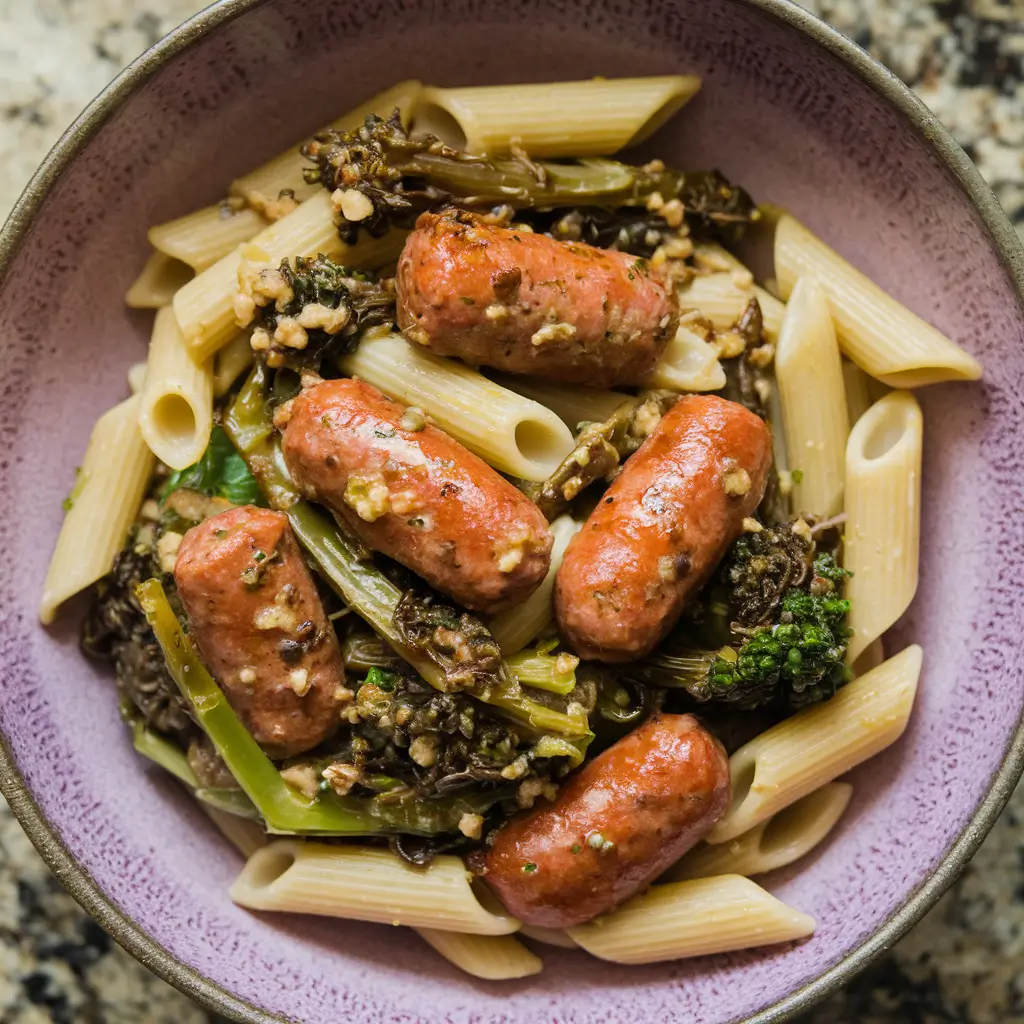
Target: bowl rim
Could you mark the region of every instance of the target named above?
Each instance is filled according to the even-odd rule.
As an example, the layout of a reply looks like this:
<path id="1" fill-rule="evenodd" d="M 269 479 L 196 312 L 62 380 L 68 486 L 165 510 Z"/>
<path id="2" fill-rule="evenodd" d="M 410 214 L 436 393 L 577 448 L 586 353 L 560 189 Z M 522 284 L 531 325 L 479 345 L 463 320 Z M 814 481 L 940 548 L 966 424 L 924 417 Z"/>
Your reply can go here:
<path id="1" fill-rule="evenodd" d="M 135 959 L 206 1009 L 245 1024 L 288 1024 L 286 1019 L 267 1012 L 222 988 L 159 944 L 103 892 L 89 873 L 75 860 L 29 790 L 6 741 L 0 735 L 0 790 L 39 854 L 74 899 Z M 738 0 L 801 32 L 848 66 L 875 92 L 897 109 L 952 175 L 977 212 L 1024 308 L 1024 246 L 977 167 L 927 106 L 897 76 L 843 34 L 790 0 Z M 1024 771 L 1024 713 L 1004 753 L 1002 764 L 977 808 L 940 863 L 872 935 L 821 974 L 787 996 L 734 1024 L 780 1024 L 807 1010 L 850 981 L 909 931 L 958 877 L 996 821 Z M 218 0 L 179 25 L 122 70 L 103 91 L 98 94 L 56 142 L 19 197 L 0 232 L 0 286 L 52 187 L 92 138 L 129 99 L 170 60 L 202 37 L 270 0 Z"/>

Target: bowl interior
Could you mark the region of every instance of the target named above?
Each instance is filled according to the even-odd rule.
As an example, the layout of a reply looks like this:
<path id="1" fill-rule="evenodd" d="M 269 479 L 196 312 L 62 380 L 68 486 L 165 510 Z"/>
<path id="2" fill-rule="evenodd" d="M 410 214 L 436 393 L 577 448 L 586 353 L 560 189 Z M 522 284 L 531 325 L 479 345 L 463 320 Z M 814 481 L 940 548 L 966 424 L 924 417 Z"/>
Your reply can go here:
<path id="1" fill-rule="evenodd" d="M 0 291 L 3 451 L 0 455 L 0 535 L 7 560 L 0 584 L 0 639 L 5 657 L 0 727 L 27 787 L 71 854 L 114 904 L 174 957 L 263 1011 L 316 1024 L 337 1021 L 529 1021 L 698 1020 L 711 1024 L 740 1020 L 791 995 L 861 945 L 926 881 L 968 823 L 1003 758 L 1023 710 L 1020 509 L 1022 505 L 1019 381 L 1024 377 L 1024 315 L 986 229 L 963 192 L 909 122 L 836 57 L 792 26 L 741 0 L 563 0 L 494 5 L 474 0 L 406 0 L 401 9 L 373 0 L 354 5 L 277 0 L 218 27 L 164 66 L 98 131 L 53 189 L 15 257 Z M 112 680 L 82 659 L 76 646 L 77 608 L 69 609 L 52 631 L 38 627 L 35 610 L 65 497 L 96 415 L 126 394 L 125 370 L 145 355 L 150 318 L 124 309 L 121 297 L 147 255 L 145 227 L 221 197 L 230 179 L 391 82 L 408 77 L 453 84 L 695 71 L 705 77 L 701 95 L 646 148 L 683 167 L 717 166 L 755 194 L 787 206 L 857 265 L 985 362 L 984 383 L 927 388 L 922 574 L 919 597 L 887 642 L 891 653 L 914 640 L 925 647 L 925 670 L 911 726 L 900 744 L 852 775 L 855 801 L 832 839 L 806 861 L 766 880 L 772 892 L 818 918 L 818 934 L 800 945 L 641 968 L 618 968 L 566 950 L 545 951 L 545 973 L 524 983 L 474 983 L 447 966 L 411 932 L 345 922 L 252 914 L 231 905 L 226 891 L 241 862 L 182 792 L 136 758 L 118 718 Z"/>

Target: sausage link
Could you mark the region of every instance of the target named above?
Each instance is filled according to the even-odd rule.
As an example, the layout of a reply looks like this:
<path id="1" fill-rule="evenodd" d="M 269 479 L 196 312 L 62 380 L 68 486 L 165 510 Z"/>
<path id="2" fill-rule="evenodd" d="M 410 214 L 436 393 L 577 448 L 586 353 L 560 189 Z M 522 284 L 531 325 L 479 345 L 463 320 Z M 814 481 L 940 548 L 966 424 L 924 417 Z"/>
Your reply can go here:
<path id="1" fill-rule="evenodd" d="M 675 624 L 689 599 L 707 580 L 761 500 L 772 458 L 771 435 L 766 423 L 739 404 L 709 395 L 692 395 L 680 399 L 631 458 L 566 551 L 555 585 L 555 608 L 559 630 L 579 656 L 611 662 L 632 660 L 648 653 Z"/>
<path id="2" fill-rule="evenodd" d="M 421 215 L 406 242 L 397 270 L 398 322 L 406 337 L 442 355 L 457 356 L 471 364 L 599 387 L 639 383 L 651 371 L 676 327 L 675 304 L 663 284 L 651 276 L 643 260 L 623 253 L 486 224 L 472 214 L 451 210 Z"/>
<path id="3" fill-rule="evenodd" d="M 325 614 L 309 571 L 284 513 L 244 505 L 221 513 L 190 529 L 181 542 L 174 571 L 175 582 L 189 622 L 190 631 L 202 657 L 237 714 L 270 757 L 285 758 L 310 749 L 332 734 L 340 721 L 338 699 L 351 695 L 344 689 L 345 675 L 337 638 Z"/>
<path id="4" fill-rule="evenodd" d="M 711 829 L 728 805 L 730 793 L 728 758 L 720 743 L 691 715 L 659 715 L 650 719 L 570 777 L 553 802 L 515 817 L 499 830 L 483 861 L 483 876 L 512 915 L 529 924 L 557 928 L 575 926 L 608 911 L 638 893 L 694 845 Z"/>
<path id="5" fill-rule="evenodd" d="M 294 480 L 306 493 L 341 517 L 367 546 L 397 560 L 468 609 L 491 614 L 525 598 L 541 583 L 549 568 L 552 537 L 542 513 L 524 495 L 481 460 L 436 427 L 406 417 L 404 409 L 361 380 L 328 380 L 305 389 L 294 399 L 283 437 L 284 457 Z"/>

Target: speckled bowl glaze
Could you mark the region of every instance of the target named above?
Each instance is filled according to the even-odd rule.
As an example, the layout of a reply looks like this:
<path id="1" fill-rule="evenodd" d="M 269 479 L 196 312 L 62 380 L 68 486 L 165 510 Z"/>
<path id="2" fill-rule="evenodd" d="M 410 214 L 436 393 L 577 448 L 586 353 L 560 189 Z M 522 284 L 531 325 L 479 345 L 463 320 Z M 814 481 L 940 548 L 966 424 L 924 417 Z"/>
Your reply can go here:
<path id="1" fill-rule="evenodd" d="M 992 823 L 1021 771 L 1023 600 L 1024 254 L 973 166 L 912 95 L 863 53 L 785 0 L 536 0 L 498 5 L 479 0 L 340 3 L 225 1 L 184 26 L 126 71 L 60 142 L 25 194 L 0 240 L 0 347 L 4 401 L 0 415 L 0 534 L 6 557 L 0 585 L 2 789 L 47 861 L 85 907 L 131 952 L 185 992 L 239 1021 L 366 1022 L 682 1022 L 782 1021 L 838 985 L 911 926 L 954 878 Z M 146 255 L 145 227 L 218 198 L 231 178 L 395 79 L 417 76 L 443 85 L 683 71 L 704 75 L 704 92 L 649 148 L 684 167 L 718 166 L 753 192 L 788 206 L 851 260 L 985 361 L 984 382 L 926 389 L 925 522 L 920 595 L 890 638 L 891 651 L 912 640 L 925 645 L 926 667 L 910 728 L 900 744 L 853 774 L 855 801 L 834 837 L 797 868 L 768 878 L 771 890 L 820 921 L 813 940 L 781 948 L 627 970 L 563 950 L 545 952 L 546 972 L 524 983 L 482 984 L 456 973 L 410 932 L 336 921 L 256 915 L 232 906 L 226 892 L 240 862 L 177 786 L 139 763 L 120 724 L 111 680 L 79 657 L 74 607 L 50 632 L 38 627 L 35 609 L 65 496 L 95 416 L 125 394 L 125 369 L 144 356 L 149 318 L 126 311 L 120 299 Z"/>

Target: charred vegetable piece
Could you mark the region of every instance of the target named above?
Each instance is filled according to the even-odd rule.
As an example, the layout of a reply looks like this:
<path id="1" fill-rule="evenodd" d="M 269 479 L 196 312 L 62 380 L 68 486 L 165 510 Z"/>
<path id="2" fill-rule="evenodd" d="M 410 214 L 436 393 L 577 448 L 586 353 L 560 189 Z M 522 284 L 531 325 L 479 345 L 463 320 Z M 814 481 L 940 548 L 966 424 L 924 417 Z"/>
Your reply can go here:
<path id="1" fill-rule="evenodd" d="M 573 499 L 594 482 L 612 474 L 627 457 L 635 452 L 658 423 L 661 417 L 679 398 L 678 393 L 667 391 L 644 392 L 635 399 L 623 403 L 606 422 L 585 423 L 577 436 L 575 447 L 548 479 L 539 485 L 524 485 L 524 491 L 540 508 L 550 522 L 561 514 Z"/>
<path id="2" fill-rule="evenodd" d="M 756 209 L 746 192 L 732 185 L 719 172 L 681 173 L 656 162 L 641 168 L 601 158 L 556 163 L 532 160 L 524 156 L 494 160 L 457 151 L 430 134 L 408 136 L 397 112 L 386 120 L 371 114 L 355 132 L 332 130 L 317 135 L 301 151 L 315 165 L 305 171 L 308 182 L 321 184 L 337 194 L 338 223 L 343 241 L 353 242 L 361 228 L 378 237 L 391 225 L 411 226 L 419 213 L 453 202 L 464 208 L 486 209 L 496 206 L 549 209 L 561 206 L 644 207 L 656 192 L 664 204 L 679 200 L 680 213 L 702 228 L 729 233 L 758 219 Z M 362 213 L 357 221 L 344 215 L 345 208 Z"/>
<path id="3" fill-rule="evenodd" d="M 777 619 L 779 606 L 784 596 L 790 588 L 803 586 L 810 575 L 815 547 L 809 533 L 795 532 L 789 523 L 781 526 L 767 526 L 757 532 L 745 533 L 733 546 L 719 573 L 729 587 L 729 605 L 734 621 L 745 627 L 769 625 Z"/>

